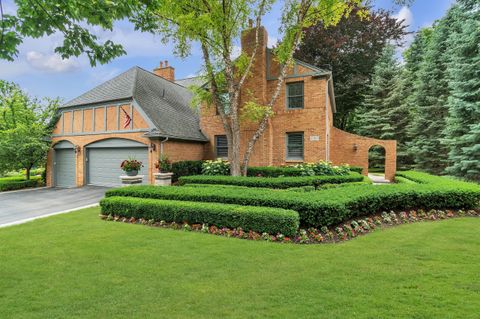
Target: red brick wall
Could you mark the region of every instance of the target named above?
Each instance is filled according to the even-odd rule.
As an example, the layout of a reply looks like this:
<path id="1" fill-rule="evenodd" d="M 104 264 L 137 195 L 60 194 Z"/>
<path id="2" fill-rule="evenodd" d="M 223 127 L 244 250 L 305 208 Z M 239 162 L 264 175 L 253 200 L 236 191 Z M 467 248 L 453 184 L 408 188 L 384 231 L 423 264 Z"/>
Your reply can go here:
<path id="1" fill-rule="evenodd" d="M 368 175 L 368 153 L 371 147 L 378 145 L 385 148 L 385 178 L 391 181 L 394 180 L 396 169 L 396 140 L 382 140 L 365 137 L 349 133 L 333 127 L 331 136 L 330 153 L 332 162 L 337 165 L 347 163 L 354 166 L 359 166 L 363 167 L 363 174 Z"/>

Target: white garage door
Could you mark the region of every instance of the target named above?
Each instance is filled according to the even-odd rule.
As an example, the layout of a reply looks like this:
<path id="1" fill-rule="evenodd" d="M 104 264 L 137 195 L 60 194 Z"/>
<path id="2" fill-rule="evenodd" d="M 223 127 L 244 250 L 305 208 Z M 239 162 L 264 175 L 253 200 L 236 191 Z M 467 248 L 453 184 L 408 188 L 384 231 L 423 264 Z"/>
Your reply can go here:
<path id="1" fill-rule="evenodd" d="M 87 184 L 102 186 L 120 186 L 121 182 L 119 176 L 125 174 L 120 167 L 122 161 L 126 159 L 133 158 L 143 163 L 144 167 L 139 171 L 139 175 L 144 175 L 143 184 L 148 184 L 148 148 L 143 144 L 129 140 L 117 139 L 113 139 L 95 143 L 87 147 Z"/>

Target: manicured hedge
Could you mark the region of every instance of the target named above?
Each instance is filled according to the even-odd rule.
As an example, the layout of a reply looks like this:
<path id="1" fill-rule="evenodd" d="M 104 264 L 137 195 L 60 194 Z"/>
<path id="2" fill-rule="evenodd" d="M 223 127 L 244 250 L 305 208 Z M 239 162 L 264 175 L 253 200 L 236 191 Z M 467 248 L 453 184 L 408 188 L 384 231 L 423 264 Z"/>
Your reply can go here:
<path id="1" fill-rule="evenodd" d="M 200 161 L 181 161 L 172 163 L 171 168 L 172 171 L 174 175 L 173 175 L 172 179 L 174 182 L 178 181 L 178 178 L 182 176 L 200 175 L 202 171 L 202 167 L 203 161 L 199 160 Z"/>
<path id="2" fill-rule="evenodd" d="M 24 177 L 10 177 L 0 178 L 0 192 L 3 191 L 17 190 L 25 188 L 38 187 L 43 185 L 43 183 L 40 176 L 34 176 L 29 180 L 25 180 Z"/>
<path id="3" fill-rule="evenodd" d="M 283 167 L 267 166 L 259 167 L 249 167 L 247 172 L 247 176 L 256 177 L 276 177 L 301 176 L 303 170 L 298 168 L 290 167 Z"/>
<path id="4" fill-rule="evenodd" d="M 375 186 L 377 185 L 355 185 L 309 192 L 297 192 L 286 190 L 279 190 L 273 191 L 268 189 L 207 186 L 203 187 L 169 187 L 135 186 L 116 189 L 108 191 L 106 196 L 131 196 L 135 197 L 193 201 L 229 203 L 243 205 L 275 207 L 295 210 L 299 213 L 301 223 L 306 226 L 327 226 L 339 223 L 348 218 L 370 214 L 381 211 L 415 209 L 413 208 L 436 209 L 473 208 L 478 206 L 480 202 L 480 186 L 473 184 L 445 179 L 444 183 L 424 184 L 398 184 Z"/>
<path id="5" fill-rule="evenodd" d="M 169 200 L 147 199 L 143 199 L 131 197 L 108 197 L 101 200 L 100 204 L 102 213 L 107 215 L 112 214 L 124 217 L 131 217 L 149 219 L 153 219 L 157 221 L 175 222 L 179 223 L 186 222 L 190 224 L 203 224 L 214 225 L 218 227 L 238 228 L 239 227 L 247 231 L 251 230 L 256 232 L 274 234 L 281 233 L 289 236 L 293 235 L 297 231 L 299 224 L 299 217 L 297 212 L 290 210 L 277 208 L 245 206 L 215 203 L 204 203 Z"/>
<path id="6" fill-rule="evenodd" d="M 358 174 L 362 174 L 363 170 L 363 167 L 357 166 L 350 166 L 350 171 L 360 173 Z"/>
<path id="7" fill-rule="evenodd" d="M 350 173 L 349 175 L 327 176 L 312 176 L 290 177 L 278 177 L 274 178 L 270 177 L 255 177 L 233 176 L 210 176 L 204 175 L 180 177 L 179 181 L 180 185 L 200 183 L 201 184 L 209 184 L 232 185 L 252 187 L 266 188 L 285 189 L 294 187 L 311 186 L 318 187 L 323 184 L 337 184 L 363 181 L 363 176 L 357 173 Z"/>

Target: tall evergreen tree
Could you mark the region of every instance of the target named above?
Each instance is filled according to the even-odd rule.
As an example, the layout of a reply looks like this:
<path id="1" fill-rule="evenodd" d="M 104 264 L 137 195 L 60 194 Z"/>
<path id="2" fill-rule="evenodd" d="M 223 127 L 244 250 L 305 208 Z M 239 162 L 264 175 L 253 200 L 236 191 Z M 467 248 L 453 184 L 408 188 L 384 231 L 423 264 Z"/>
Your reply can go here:
<path id="1" fill-rule="evenodd" d="M 374 68 L 374 72 L 365 99 L 355 120 L 358 134 L 371 137 L 383 139 L 393 139 L 397 140 L 397 156 L 400 166 L 406 163 L 408 156 L 405 145 L 407 137 L 407 128 L 409 121 L 409 111 L 404 100 L 405 81 L 401 66 L 395 56 L 395 50 L 393 46 L 387 45 Z M 375 151 L 374 161 L 381 159 L 381 155 Z"/>
<path id="2" fill-rule="evenodd" d="M 412 139 L 411 143 L 409 143 L 409 150 L 415 161 L 417 168 L 438 174 L 443 172 L 448 163 L 448 149 L 441 141 L 446 124 L 446 119 L 448 114 L 447 99 L 449 95 L 448 80 L 446 72 L 447 62 L 447 40 L 451 32 L 455 17 L 453 13 L 458 8 L 455 6 L 449 10 L 446 17 L 438 21 L 435 25 L 418 70 L 418 76 L 413 84 L 415 88 L 412 97 L 416 107 L 415 109 L 414 116 L 409 128 L 409 133 Z"/>
<path id="3" fill-rule="evenodd" d="M 450 162 L 447 173 L 466 178 L 480 181 L 480 4 L 474 1 L 464 0 L 459 2 L 459 10 L 454 11 L 456 21 L 454 30 L 448 41 L 449 48 L 447 52 L 450 59 L 448 66 L 449 89 L 451 93 L 447 102 L 449 114 L 445 131 L 445 144 L 450 150 L 448 155 Z"/>

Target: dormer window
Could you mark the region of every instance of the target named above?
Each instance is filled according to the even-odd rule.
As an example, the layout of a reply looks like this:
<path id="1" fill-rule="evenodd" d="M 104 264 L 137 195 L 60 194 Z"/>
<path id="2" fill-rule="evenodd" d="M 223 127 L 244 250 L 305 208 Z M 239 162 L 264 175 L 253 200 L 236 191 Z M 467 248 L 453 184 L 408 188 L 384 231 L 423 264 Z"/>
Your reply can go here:
<path id="1" fill-rule="evenodd" d="M 287 105 L 287 109 L 303 109 L 304 107 L 304 83 L 302 82 L 295 82 L 293 83 L 287 83 L 286 86 Z"/>

